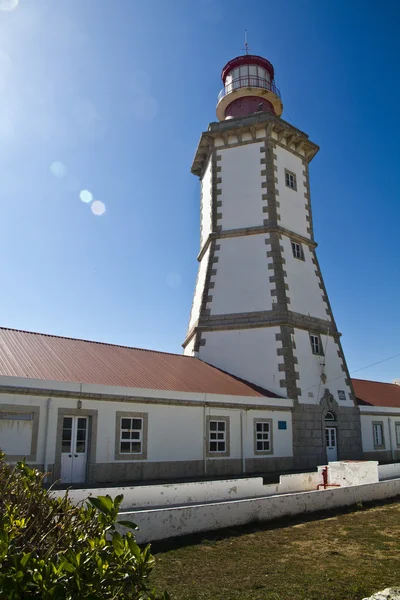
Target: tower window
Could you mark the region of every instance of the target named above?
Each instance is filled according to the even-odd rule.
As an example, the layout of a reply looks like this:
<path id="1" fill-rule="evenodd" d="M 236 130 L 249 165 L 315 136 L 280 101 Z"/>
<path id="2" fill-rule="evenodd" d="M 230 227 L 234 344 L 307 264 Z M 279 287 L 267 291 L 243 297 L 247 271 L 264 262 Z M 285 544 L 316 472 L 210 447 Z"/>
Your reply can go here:
<path id="1" fill-rule="evenodd" d="M 344 390 L 338 390 L 338 396 L 339 400 L 346 400 L 346 394 Z"/>
<path id="2" fill-rule="evenodd" d="M 310 341 L 313 355 L 323 355 L 322 343 L 319 335 L 310 334 Z"/>
<path id="3" fill-rule="evenodd" d="M 293 241 L 291 242 L 292 246 L 293 256 L 297 259 L 305 261 L 304 252 L 301 244 Z"/>
<path id="4" fill-rule="evenodd" d="M 286 186 L 296 191 L 297 189 L 296 175 L 292 172 L 289 171 L 285 169 L 285 180 Z"/>

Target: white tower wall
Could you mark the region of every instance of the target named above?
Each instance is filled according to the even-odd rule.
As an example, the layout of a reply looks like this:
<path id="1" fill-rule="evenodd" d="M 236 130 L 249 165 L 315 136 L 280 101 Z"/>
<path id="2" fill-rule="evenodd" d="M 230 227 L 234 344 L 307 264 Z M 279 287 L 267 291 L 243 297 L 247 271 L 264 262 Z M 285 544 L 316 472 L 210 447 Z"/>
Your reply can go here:
<path id="1" fill-rule="evenodd" d="M 201 180 L 201 217 L 200 230 L 201 246 L 205 243 L 212 230 L 212 162 L 210 157 Z"/>
<path id="2" fill-rule="evenodd" d="M 233 330 L 227 330 L 216 332 L 204 332 L 205 345 L 201 349 L 201 356 L 203 360 L 223 370 L 234 374 L 261 387 L 265 387 L 266 378 L 268 381 L 269 391 L 279 395 L 286 394 L 286 390 L 279 385 L 282 378 L 282 373 L 279 369 L 279 363 L 283 364 L 283 359 L 277 356 L 276 347 L 283 347 L 281 342 L 276 343 L 276 337 L 280 332 L 280 327 Z"/>
<path id="3" fill-rule="evenodd" d="M 324 295 L 323 291 L 320 287 L 320 278 L 315 276 L 315 266 L 312 261 L 313 254 L 309 247 L 303 244 L 304 261 L 299 260 L 293 256 L 291 241 L 289 237 L 283 236 L 281 242 L 283 249 L 283 256 L 285 260 L 285 270 L 287 274 L 285 280 L 290 283 L 290 308 L 295 312 L 316 317 L 321 319 L 332 320 L 327 302 L 324 299 Z"/>
<path id="4" fill-rule="evenodd" d="M 315 251 L 307 166 L 319 148 L 304 134 L 273 114 L 256 113 L 249 116 L 212 124 L 201 139 L 192 170 L 202 180 L 202 226 L 199 273 L 188 332 L 184 345 L 186 354 L 194 354 L 203 360 L 269 391 L 294 400 L 293 441 L 297 467 L 309 467 L 326 461 L 324 416 L 329 408 L 337 419 L 340 458 L 360 458 L 361 438 L 359 415 L 336 324 L 332 312 Z"/>
<path id="5" fill-rule="evenodd" d="M 263 218 L 262 209 L 260 201 L 260 195 L 262 179 L 260 167 L 260 150 L 263 142 L 258 142 L 226 149 L 219 151 L 217 155 L 220 159 L 219 165 L 221 169 L 223 184 L 219 186 L 221 192 L 220 197 L 223 208 L 221 219 L 221 227 L 226 230 L 248 227 L 252 227 L 257 224 L 262 226 Z"/>
<path id="6" fill-rule="evenodd" d="M 290 151 L 277 145 L 274 152 L 277 158 L 274 158 L 274 165 L 276 168 L 276 187 L 279 197 L 279 211 L 280 217 L 279 221 L 280 225 L 286 229 L 299 234 L 307 238 L 311 237 L 307 230 L 309 227 L 306 217 L 308 216 L 304 199 L 304 195 L 307 191 L 306 178 L 304 169 L 303 160 L 300 156 L 296 156 Z M 297 189 L 293 190 L 289 188 L 285 185 L 285 170 L 292 172 L 296 175 Z"/>
<path id="7" fill-rule="evenodd" d="M 209 260 L 210 249 L 208 248 L 199 264 L 195 291 L 194 296 L 189 323 L 189 329 L 195 326 L 195 324 L 199 321 L 204 291 L 206 284 L 207 269 Z"/>
<path id="8" fill-rule="evenodd" d="M 266 256 L 265 236 L 259 234 L 221 239 L 219 243 L 220 248 L 214 254 L 218 258 L 217 275 L 210 280 L 215 282 L 211 302 L 207 303 L 207 307 L 210 311 L 210 315 L 238 313 L 245 313 L 272 309 L 272 299 L 271 292 L 272 286 L 268 278 L 268 264 Z M 264 273 L 264 277 L 260 277 L 260 273 Z"/>

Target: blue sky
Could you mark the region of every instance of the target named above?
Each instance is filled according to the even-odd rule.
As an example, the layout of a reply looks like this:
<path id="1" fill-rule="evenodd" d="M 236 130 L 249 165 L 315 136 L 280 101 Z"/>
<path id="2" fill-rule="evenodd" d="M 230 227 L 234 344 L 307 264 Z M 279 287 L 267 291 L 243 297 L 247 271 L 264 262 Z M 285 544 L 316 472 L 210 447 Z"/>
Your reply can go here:
<path id="1" fill-rule="evenodd" d="M 0 325 L 10 327 L 177 352 L 186 332 L 197 269 L 196 257 L 199 247 L 199 185 L 189 170 L 200 134 L 214 118 L 222 65 L 242 51 L 244 28 L 248 29 L 251 52 L 265 56 L 274 64 L 285 109 L 284 118 L 309 134 L 321 149 L 311 166 L 312 204 L 319 259 L 351 372 L 400 352 L 399 203 L 399 69 L 400 43 L 397 28 L 400 16 L 400 3 L 393 1 L 254 0 L 250 3 L 222 0 L 0 0 L 0 142 L 1 262 Z M 400 377 L 400 357 L 357 373 L 358 377 L 390 381 Z M 89 190 L 94 202 L 81 202 L 79 191 Z"/>

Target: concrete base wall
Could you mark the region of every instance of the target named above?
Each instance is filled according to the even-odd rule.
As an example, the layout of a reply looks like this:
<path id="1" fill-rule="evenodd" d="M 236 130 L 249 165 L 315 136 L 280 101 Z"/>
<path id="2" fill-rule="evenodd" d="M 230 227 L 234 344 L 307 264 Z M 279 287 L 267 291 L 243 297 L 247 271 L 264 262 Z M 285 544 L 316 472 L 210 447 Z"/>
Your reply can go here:
<path id="1" fill-rule="evenodd" d="M 130 520 L 138 524 L 140 529 L 136 534 L 139 543 L 170 538 L 205 531 L 215 530 L 260 521 L 267 521 L 283 517 L 354 505 L 359 502 L 367 502 L 396 497 L 400 494 L 400 479 L 394 479 L 389 481 L 317 491 L 279 495 L 248 500 L 243 500 L 159 509 L 148 510 L 120 513 L 124 520 Z"/>
<path id="2" fill-rule="evenodd" d="M 246 473 L 268 473 L 277 472 L 281 473 L 287 471 L 293 470 L 294 466 L 294 461 L 293 457 L 272 458 L 272 457 L 262 457 L 258 458 L 246 458 Z"/>
<path id="3" fill-rule="evenodd" d="M 204 475 L 204 464 L 202 460 L 192 461 L 173 461 L 155 462 L 145 461 L 110 463 L 95 463 L 91 477 L 90 483 L 105 483 L 130 482 L 148 480 L 157 480 L 190 477 L 199 477 Z M 228 470 L 228 464 L 224 466 Z"/>
<path id="4" fill-rule="evenodd" d="M 299 469 L 316 468 L 316 466 L 327 463 L 325 433 L 326 424 L 324 418 L 327 410 L 333 411 L 336 416 L 337 421 L 328 423 L 337 427 L 337 438 L 338 460 L 359 460 L 364 458 L 368 460 L 373 458 L 363 456 L 361 437 L 360 415 L 358 407 L 346 407 L 338 405 L 334 400 L 330 406 L 324 397 L 319 405 L 297 403 L 293 411 L 293 434 L 294 468 Z"/>
<path id="5" fill-rule="evenodd" d="M 391 463 L 394 461 L 400 461 L 400 449 L 398 450 L 393 450 L 393 452 L 390 450 L 380 450 L 369 452 L 364 452 L 364 460 L 375 460 L 381 463 Z"/>
<path id="6" fill-rule="evenodd" d="M 245 462 L 245 472 L 241 459 L 226 458 L 218 459 L 208 459 L 205 465 L 203 460 L 154 462 L 146 461 L 139 462 L 99 463 L 91 465 L 89 474 L 88 483 L 106 483 L 165 480 L 171 480 L 183 478 L 214 477 L 236 476 L 248 473 L 259 473 L 282 472 L 293 469 L 293 457 L 261 457 L 259 458 L 248 458 Z"/>

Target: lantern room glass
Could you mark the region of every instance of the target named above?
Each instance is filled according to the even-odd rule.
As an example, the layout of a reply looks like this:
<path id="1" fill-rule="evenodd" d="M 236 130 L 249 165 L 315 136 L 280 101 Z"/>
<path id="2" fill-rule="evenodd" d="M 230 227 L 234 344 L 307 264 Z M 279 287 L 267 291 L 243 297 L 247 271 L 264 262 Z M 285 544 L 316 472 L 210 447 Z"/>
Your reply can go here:
<path id="1" fill-rule="evenodd" d="M 270 73 L 265 69 L 256 65 L 243 65 L 234 69 L 227 74 L 225 81 L 225 93 L 229 93 L 237 89 L 244 87 L 259 87 L 269 89 L 270 87 Z"/>

